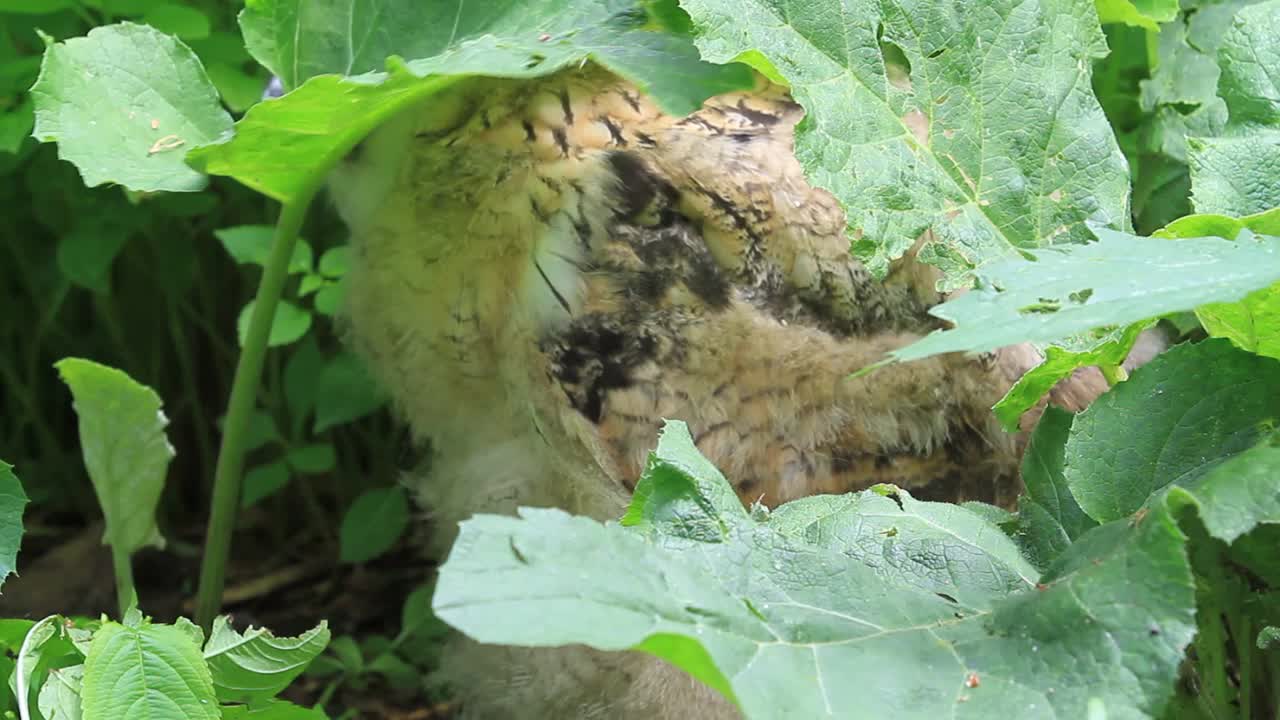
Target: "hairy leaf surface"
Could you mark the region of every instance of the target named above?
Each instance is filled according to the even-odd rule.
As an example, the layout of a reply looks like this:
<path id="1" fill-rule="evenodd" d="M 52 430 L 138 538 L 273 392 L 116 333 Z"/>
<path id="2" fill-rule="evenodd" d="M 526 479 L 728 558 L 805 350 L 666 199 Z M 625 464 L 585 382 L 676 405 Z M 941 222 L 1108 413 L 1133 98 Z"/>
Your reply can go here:
<path id="1" fill-rule="evenodd" d="M 684 425 L 672 421 L 664 432 L 622 525 L 604 525 L 555 510 L 522 508 L 519 518 L 478 516 L 466 522 L 440 577 L 434 604 L 437 615 L 479 641 L 529 645 L 583 643 L 606 650 L 641 649 L 668 659 L 738 701 L 748 718 L 846 717 L 855 706 L 860 716 L 901 718 L 1084 717 L 1089 706 L 1100 702 L 1111 718 L 1155 715 L 1169 694 L 1181 655 L 1192 634 L 1193 592 L 1181 534 L 1164 506 L 1157 506 L 1141 524 L 1118 523 L 1090 531 L 1061 557 L 1042 580 L 1004 532 L 962 507 L 919 502 L 887 485 L 854 495 L 807 498 L 769 514 L 746 512 L 722 476 L 698 455 Z M 1131 603 L 1134 584 L 1143 586 L 1144 603 Z"/>
<path id="2" fill-rule="evenodd" d="M 1128 181 L 1124 160 L 1090 86 L 1091 63 L 1107 51 L 1092 1 L 1069 0 L 924 2 L 874 2 L 870 0 L 819 0 L 794 4 L 778 0 L 681 0 L 695 22 L 698 46 L 708 60 L 724 62 L 752 53 L 764 56 L 788 82 L 808 116 L 797 130 L 796 153 L 813 183 L 830 190 L 847 208 L 855 253 L 878 275 L 930 228 L 937 239 L 921 250 L 921 257 L 945 270 L 952 279 L 1023 250 L 1090 239 L 1086 220 L 1127 229 Z"/>

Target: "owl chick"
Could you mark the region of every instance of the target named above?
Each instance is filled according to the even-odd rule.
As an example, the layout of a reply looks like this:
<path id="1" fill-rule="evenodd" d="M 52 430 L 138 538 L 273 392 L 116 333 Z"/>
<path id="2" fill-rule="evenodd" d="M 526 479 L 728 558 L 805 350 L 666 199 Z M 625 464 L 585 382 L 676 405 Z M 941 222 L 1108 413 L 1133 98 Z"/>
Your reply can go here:
<path id="1" fill-rule="evenodd" d="M 881 283 L 850 256 L 844 214 L 832 196 L 808 184 L 793 154 L 793 130 L 803 113 L 784 89 L 761 78 L 754 90 L 715 97 L 687 118 L 667 115 L 634 86 L 599 67 L 585 66 L 533 82 L 476 79 L 379 129 L 334 172 L 331 194 L 352 233 L 353 260 L 346 299 L 350 338 L 394 397 L 415 434 L 434 448 L 430 473 L 415 488 L 435 518 L 437 550 L 444 550 L 459 521 L 478 512 L 512 512 L 518 505 L 555 506 L 604 520 L 620 516 L 666 417 L 686 421 L 699 449 L 733 482 L 742 501 L 773 505 L 810 494 L 847 492 L 889 481 L 926 500 L 1012 502 L 1018 490 L 1019 437 L 1001 432 L 989 409 L 1038 357 L 1026 346 L 982 358 L 947 355 L 852 375 L 941 325 L 926 310 L 938 301 L 934 272 L 907 257 Z M 539 650 L 482 646 L 460 639 L 443 663 L 469 718 L 731 718 L 737 713 L 718 696 L 656 659 L 636 654 L 609 655 L 582 648 Z M 1106 388 L 1099 378 L 1083 376 L 1059 395 L 1076 410 Z"/>

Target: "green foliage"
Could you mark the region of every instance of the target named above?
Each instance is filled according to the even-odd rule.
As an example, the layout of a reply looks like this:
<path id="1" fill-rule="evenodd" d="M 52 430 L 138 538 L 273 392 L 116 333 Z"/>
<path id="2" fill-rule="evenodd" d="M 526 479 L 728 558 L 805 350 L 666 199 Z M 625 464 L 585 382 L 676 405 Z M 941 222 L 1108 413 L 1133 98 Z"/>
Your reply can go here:
<path id="1" fill-rule="evenodd" d="M 1184 538 L 1166 505 L 1157 502 L 1139 524 L 1122 521 L 1088 532 L 1041 577 L 1006 536 L 977 515 L 955 506 L 920 502 L 896 488 L 882 487 L 843 497 L 820 496 L 789 503 L 761 520 L 744 511 L 726 481 L 698 455 L 683 424 L 668 424 L 628 511 L 631 527 L 604 525 L 553 510 L 523 509 L 519 519 L 482 515 L 463 523 L 461 538 L 443 569 L 434 603 L 439 616 L 477 640 L 528 645 L 586 644 L 603 649 L 639 648 L 669 660 L 738 701 L 748 717 L 838 717 L 854 706 L 866 717 L 932 717 L 964 711 L 1022 717 L 1046 710 L 1060 716 L 1083 716 L 1094 702 L 1119 717 L 1150 714 L 1166 702 L 1181 654 L 1194 633 L 1192 579 L 1183 551 Z M 1149 592 L 1141 606 L 1123 603 L 1135 583 Z"/>
<path id="2" fill-rule="evenodd" d="M 214 700 L 214 689 L 208 666 L 203 661 L 200 654 L 201 637 L 198 629 L 190 626 L 152 624 L 136 614 L 122 623 L 106 622 L 96 631 L 85 662 L 83 681 L 80 692 L 85 720 L 105 720 L 109 718 L 134 717 L 145 720 L 179 717 L 215 720 L 220 716 Z"/>
<path id="3" fill-rule="evenodd" d="M 94 720 L 246 717 L 251 718 L 325 718 L 324 713 L 272 699 L 325 648 L 330 634 L 324 623 L 296 638 L 276 638 L 264 630 L 251 628 L 243 635 L 230 628 L 227 618 L 219 617 L 214 635 L 206 644 L 201 630 L 181 617 L 173 624 L 158 624 L 131 609 L 120 623 L 104 619 L 81 627 L 56 614 L 28 626 L 26 634 L 7 638 L 4 643 L 18 654 L 14 683 L 20 716 L 26 720 Z"/>
<path id="4" fill-rule="evenodd" d="M 322 623 L 304 634 L 296 637 L 276 638 L 267 629 L 250 627 L 243 635 L 232 628 L 224 616 L 215 621 L 211 635 L 204 649 L 204 658 L 210 669 L 213 685 L 219 701 L 255 704 L 278 695 L 329 643 L 330 633 L 326 624 Z"/>
<path id="5" fill-rule="evenodd" d="M 1107 52 L 1091 3 L 1051 0 L 1033 3 L 981 1 L 900 6 L 850 0 L 822 0 L 794 10 L 775 0 L 688 0 L 682 3 L 700 29 L 696 37 L 705 58 L 722 63 L 750 51 L 764 55 L 790 83 L 794 95 L 810 115 L 797 131 L 796 153 L 814 183 L 830 190 L 848 209 L 854 253 L 880 275 L 891 260 L 904 254 L 927 228 L 937 237 L 920 254 L 947 272 L 953 286 L 974 269 L 1029 249 L 1090 239 L 1086 220 L 1127 230 L 1124 160 L 1089 86 L 1091 61 Z"/>
<path id="6" fill-rule="evenodd" d="M 1116 520 L 1135 512 L 1151 494 L 1170 484 L 1188 485 L 1223 460 L 1254 445 L 1265 428 L 1280 418 L 1280 362 L 1241 352 L 1223 340 L 1173 347 L 1128 381 L 1113 389 L 1076 418 L 1072 435 L 1066 444 L 1064 473 L 1069 489 L 1084 511 L 1100 523 Z M 1143 431 L 1139 436 L 1127 431 L 1140 423 Z"/>
<path id="7" fill-rule="evenodd" d="M 18 551 L 23 530 L 23 512 L 28 503 L 28 499 L 17 477 L 13 472 L 12 466 L 0 459 L 0 584 L 15 570 Z"/>
<path id="8" fill-rule="evenodd" d="M 365 73 L 393 54 L 397 59 L 386 73 L 366 73 L 355 81 L 332 75 L 317 75 L 278 101 L 254 107 L 239 123 L 231 140 L 197 150 L 189 155 L 193 164 L 211 174 L 228 175 L 269 196 L 285 202 L 297 201 L 343 155 L 370 131 L 402 109 L 417 105 L 470 74 L 530 78 L 544 75 L 590 58 L 635 81 L 671 112 L 688 113 L 709 95 L 748 86 L 750 79 L 742 66 L 721 67 L 700 61 L 686 39 L 636 28 L 630 13 L 615 13 L 605 3 L 547 1 L 505 3 L 499 6 L 424 4 L 402 0 L 364 7 L 343 15 L 325 13 L 322 8 L 300 13 L 298 0 L 263 1 L 241 16 L 245 34 L 256 57 L 267 67 Z M 314 49 L 297 45 L 292 38 L 342 34 L 376 20 L 420 17 L 425 21 L 389 25 L 355 56 L 338 55 L 322 41 Z M 288 83 L 297 83 L 311 76 L 285 72 Z"/>
<path id="9" fill-rule="evenodd" d="M 385 552 L 403 533 L 408 526 L 409 518 L 408 500 L 403 489 L 398 487 L 367 490 L 353 503 L 343 520 L 340 531 L 341 550 L 340 557 L 344 562 L 363 563 Z"/>
<path id="10" fill-rule="evenodd" d="M 748 716 L 996 716 L 1247 718 L 1280 708 L 1280 581 L 1276 443 L 1280 212 L 1278 0 L 1064 0 L 890 3 L 690 0 L 675 2 L 350 3 L 249 0 L 236 28 L 230 6 L 199 0 L 0 1 L 0 199 L 17 234 L 0 245 L 0 286 L 14 289 L 0 331 L 12 353 L 0 354 L 1 450 L 22 468 L 37 507 L 95 516 L 64 428 L 75 426 L 47 366 L 61 356 L 111 357 L 126 373 L 76 359 L 58 365 L 74 395 L 85 459 L 115 551 L 122 608 L 133 597 L 128 554 L 156 537 L 156 513 L 202 518 L 215 457 L 211 442 L 238 344 L 247 359 L 222 426 L 232 439 L 219 455 L 219 508 L 255 507 L 282 538 L 301 525 L 334 561 L 368 564 L 396 544 L 411 520 L 379 389 L 357 357 L 341 349 L 329 318 L 341 307 L 349 251 L 333 216 L 318 216 L 290 246 L 325 172 L 374 127 L 459 83 L 540 76 L 590 59 L 634 80 L 674 114 L 690 111 L 707 96 L 750 84 L 742 62 L 789 86 L 805 109 L 796 152 L 810 178 L 846 204 L 852 250 L 878 274 L 923 236 L 920 257 L 945 270 L 947 286 L 977 285 L 936 312 L 955 325 L 897 353 L 897 360 L 1034 341 L 1047 357 L 995 407 L 1008 428 L 1058 380 L 1090 364 L 1119 386 L 1079 417 L 1050 409 L 1029 441 L 1018 510 L 923 503 L 892 487 L 748 511 L 675 423 L 664 436 L 621 524 L 603 525 L 547 509 L 469 520 L 436 589 L 425 584 L 406 600 L 399 634 L 340 635 L 312 669 L 329 680 L 321 705 L 341 686 L 421 687 L 448 622 L 482 640 L 537 645 L 576 643 L 659 654 L 738 701 Z M 10 676 L 20 718 L 211 717 L 298 720 L 325 714 L 272 699 L 329 641 L 325 624 L 291 639 L 215 621 L 208 644 L 192 623 L 156 624 L 132 611 L 119 622 L 0 621 L 0 673 Z M 1127 379 L 1120 365 L 1141 329 L 1169 318 L 1185 333 L 1225 338 L 1179 347 Z M 13 570 L 26 495 L 0 462 L 0 579 Z M 181 419 L 183 493 L 159 503 L 170 451 L 158 395 L 130 375 L 158 388 Z M 277 229 L 260 197 L 203 173 L 228 176 L 286 205 Z M 74 188 L 73 170 L 26 136 L 52 141 L 89 184 L 130 188 Z M 259 102 L 267 69 L 283 78 L 285 98 Z M 218 598 L 223 557 L 205 556 L 216 572 L 201 597 Z M 233 513 L 215 512 L 211 537 L 226 539 Z"/>
<path id="11" fill-rule="evenodd" d="M 175 453 L 165 434 L 168 421 L 161 409 L 161 400 L 153 390 L 136 382 L 120 371 L 86 360 L 70 358 L 57 363 L 58 371 L 71 390 L 80 424 L 80 436 L 84 459 L 106 522 L 106 542 L 124 553 L 131 553 L 147 545 L 162 542 L 155 524 L 155 511 L 163 487 L 168 466 Z"/>
<path id="12" fill-rule="evenodd" d="M 94 29 L 85 37 L 53 45 L 45 53 L 39 80 L 31 91 L 35 104 L 35 136 L 44 142 L 57 141 L 61 157 L 75 163 L 90 188 L 109 181 L 141 191 L 187 191 L 203 189 L 206 180 L 184 164 L 182 149 L 214 141 L 231 127 L 231 117 L 219 106 L 217 94 L 195 54 L 178 40 L 147 26 L 126 23 Z"/>
<path id="13" fill-rule="evenodd" d="M 1280 238 L 1242 233 L 1233 241 L 1212 237 L 1167 240 L 1139 237 L 1098 228 L 1099 240 L 1092 244 L 1034 252 L 1034 262 L 1011 260 L 993 264 L 979 273 L 977 288 L 930 311 L 956 324 L 954 329 L 938 331 L 892 354 L 897 360 L 908 361 L 940 353 L 986 351 L 1023 341 L 1048 342 L 1068 338 L 1068 349 L 1050 348 L 1045 362 L 1022 378 L 996 408 L 1007 428 L 1016 426 L 1017 418 L 1050 388 L 1078 367 L 1097 365 L 1114 375 L 1140 329 L 1162 315 L 1235 299 L 1280 281 Z M 1120 332 L 1096 332 L 1111 327 L 1123 328 Z"/>

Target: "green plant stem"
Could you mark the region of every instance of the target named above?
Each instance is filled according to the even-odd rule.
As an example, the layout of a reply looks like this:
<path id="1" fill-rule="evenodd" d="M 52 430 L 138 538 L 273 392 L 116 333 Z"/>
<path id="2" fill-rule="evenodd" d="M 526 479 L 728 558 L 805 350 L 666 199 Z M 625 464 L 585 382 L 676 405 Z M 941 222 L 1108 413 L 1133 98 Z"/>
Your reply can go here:
<path id="1" fill-rule="evenodd" d="M 311 200 L 321 183 L 319 179 L 283 207 L 276 228 L 271 252 L 265 267 L 239 360 L 235 371 L 214 478 L 211 513 L 207 531 L 197 598 L 196 619 L 207 635 L 220 608 L 227 561 L 240 498 L 247 429 L 262 371 L 273 318 L 287 276 L 288 262 Z"/>
<path id="2" fill-rule="evenodd" d="M 129 608 L 135 604 L 136 595 L 130 553 L 113 543 L 111 549 L 119 613 L 121 620 Z"/>

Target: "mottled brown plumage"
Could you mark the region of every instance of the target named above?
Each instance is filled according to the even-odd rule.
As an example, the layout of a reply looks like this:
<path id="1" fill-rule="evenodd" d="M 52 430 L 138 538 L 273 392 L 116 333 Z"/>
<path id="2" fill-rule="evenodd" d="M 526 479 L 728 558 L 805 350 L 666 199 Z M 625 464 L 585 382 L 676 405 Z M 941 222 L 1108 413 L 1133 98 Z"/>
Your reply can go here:
<path id="1" fill-rule="evenodd" d="M 925 311 L 938 301 L 934 272 L 905 258 L 882 283 L 850 257 L 844 215 L 831 195 L 808 185 L 792 152 L 793 128 L 803 113 L 783 89 L 762 80 L 753 91 L 716 97 L 688 118 L 668 117 L 634 87 L 590 65 L 535 82 L 476 80 L 380 129 L 334 174 L 333 196 L 353 232 L 354 263 L 347 297 L 351 334 L 419 437 L 433 441 L 433 469 L 416 486 L 446 542 L 458 521 L 476 512 L 509 512 L 517 505 L 552 505 L 604 519 L 620 515 L 665 417 L 687 421 L 700 450 L 734 482 L 742 499 L 772 505 L 809 494 L 858 490 L 880 482 L 894 482 L 922 498 L 1010 503 L 1017 493 L 1017 438 L 999 431 L 988 409 L 1038 357 L 1026 347 L 983 358 L 943 356 L 850 376 L 940 325 Z M 581 649 L 538 651 L 461 644 L 445 663 L 473 717 L 530 718 L 733 717 L 725 703 L 670 668 L 644 656 L 608 656 Z M 1106 386 L 1086 388 L 1085 402 Z"/>

